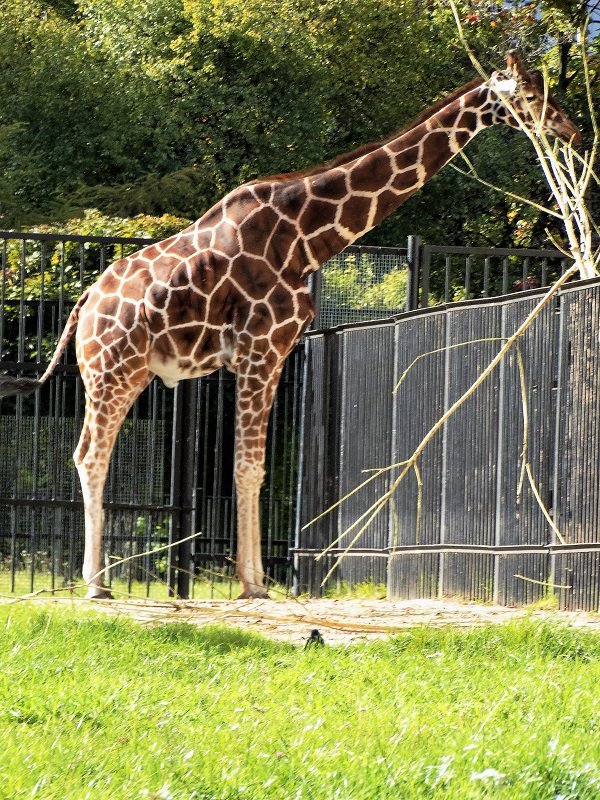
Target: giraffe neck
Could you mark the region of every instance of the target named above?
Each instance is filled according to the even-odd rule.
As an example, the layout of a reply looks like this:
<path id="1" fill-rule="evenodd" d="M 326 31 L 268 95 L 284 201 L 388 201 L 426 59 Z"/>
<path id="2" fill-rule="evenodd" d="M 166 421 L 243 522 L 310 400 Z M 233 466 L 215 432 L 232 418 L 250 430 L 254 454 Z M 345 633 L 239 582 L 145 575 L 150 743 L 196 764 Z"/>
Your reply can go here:
<path id="1" fill-rule="evenodd" d="M 484 84 L 471 89 L 442 107 L 419 124 L 351 161 L 334 166 L 330 169 L 304 177 L 308 195 L 321 205 L 331 222 L 305 238 L 308 260 L 307 272 L 319 268 L 321 264 L 373 228 L 412 196 L 462 149 L 482 129 L 501 121 L 500 112 L 501 105 L 496 95 Z M 335 204 L 335 219 L 331 219 L 333 212 L 327 205 Z"/>

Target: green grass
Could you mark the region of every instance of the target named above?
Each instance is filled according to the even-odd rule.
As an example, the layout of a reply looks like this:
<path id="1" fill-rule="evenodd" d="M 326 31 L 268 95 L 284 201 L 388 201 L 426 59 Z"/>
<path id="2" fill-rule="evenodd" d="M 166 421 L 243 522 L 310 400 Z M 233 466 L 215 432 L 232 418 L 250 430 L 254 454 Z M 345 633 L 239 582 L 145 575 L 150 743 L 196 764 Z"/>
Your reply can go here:
<path id="1" fill-rule="evenodd" d="M 383 583 L 376 583 L 371 581 L 350 585 L 344 580 L 332 586 L 325 589 L 323 596 L 332 599 L 362 599 L 366 600 L 385 599 L 387 596 L 387 586 Z"/>
<path id="2" fill-rule="evenodd" d="M 31 576 L 29 570 L 16 570 L 14 580 L 14 593 L 12 589 L 13 585 L 10 571 L 0 571 L 0 597 L 8 597 L 13 594 L 20 596 L 43 589 L 49 591 L 52 587 L 52 574 L 41 571 L 35 571 L 32 590 Z M 167 584 L 161 580 L 151 580 L 149 586 L 143 581 L 132 581 L 131 587 L 126 579 L 117 578 L 112 581 L 111 586 L 116 598 L 126 597 L 139 598 L 149 597 L 153 599 L 161 600 L 169 597 Z M 242 589 L 237 579 L 219 578 L 212 582 L 206 579 L 195 580 L 193 584 L 193 599 L 223 599 L 236 598 Z M 61 579 L 55 579 L 55 595 L 64 597 L 71 593 L 68 589 L 61 589 Z M 271 590 L 274 596 L 278 597 L 286 595 L 285 587 L 276 584 Z M 74 592 L 77 597 L 85 597 L 86 590 L 80 577 L 78 583 L 80 587 Z"/>
<path id="3" fill-rule="evenodd" d="M 600 637 L 592 633 L 532 621 L 471 630 L 417 628 L 384 642 L 304 651 L 229 628 L 194 628 L 182 623 L 150 628 L 122 619 L 63 609 L 42 610 L 27 603 L 0 607 L 0 799 L 39 798 L 46 800 L 131 800 L 144 797 L 183 800 L 281 799 L 343 800 L 423 798 L 600 799 Z"/>

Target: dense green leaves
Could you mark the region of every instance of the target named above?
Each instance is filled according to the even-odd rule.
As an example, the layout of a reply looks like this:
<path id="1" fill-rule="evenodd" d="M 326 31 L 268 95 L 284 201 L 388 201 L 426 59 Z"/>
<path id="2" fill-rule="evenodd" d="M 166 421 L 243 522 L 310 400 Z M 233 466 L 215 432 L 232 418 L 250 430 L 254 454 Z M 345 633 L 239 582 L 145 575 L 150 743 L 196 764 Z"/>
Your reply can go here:
<path id="1" fill-rule="evenodd" d="M 424 107 L 473 76 L 473 69 L 459 41 L 449 4 L 438 0 L 287 0 L 275 4 L 257 0 L 26 0 L 16 3 L 0 1 L 0 227 L 28 227 L 35 222 L 66 219 L 89 207 L 116 216 L 175 214 L 192 220 L 240 182 L 261 175 L 302 168 L 325 160 L 404 125 Z M 579 4 L 564 2 L 495 4 L 474 0 L 459 3 L 466 31 L 477 54 L 488 67 L 501 66 L 506 49 L 517 44 L 538 66 L 544 61 L 563 92 L 567 107 L 585 128 L 582 70 L 574 39 Z M 430 241 L 524 244 L 542 241 L 546 223 L 448 169 L 368 238 L 381 244 L 402 244 L 407 232 L 419 233 Z M 544 190 L 526 142 L 517 132 L 495 131 L 484 134 L 468 150 L 486 178 L 542 199 Z M 597 42 L 590 41 L 590 50 L 597 59 Z"/>

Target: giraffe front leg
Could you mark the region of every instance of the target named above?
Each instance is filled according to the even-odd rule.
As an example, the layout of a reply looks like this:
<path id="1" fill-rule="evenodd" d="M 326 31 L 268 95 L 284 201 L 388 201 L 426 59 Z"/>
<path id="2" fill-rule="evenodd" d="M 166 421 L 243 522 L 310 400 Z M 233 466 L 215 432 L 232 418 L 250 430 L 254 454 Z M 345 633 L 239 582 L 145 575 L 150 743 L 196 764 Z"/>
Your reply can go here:
<path id="1" fill-rule="evenodd" d="M 273 366 L 265 363 L 259 368 L 249 363 L 240 365 L 238 372 L 237 394 L 235 472 L 237 507 L 237 574 L 242 586 L 240 598 L 264 598 L 268 596 L 264 581 L 264 571 L 262 561 L 259 504 L 260 491 L 264 478 L 264 470 L 266 438 L 269 416 L 284 361 Z"/>
<path id="2" fill-rule="evenodd" d="M 237 551 L 236 564 L 238 577 L 242 585 L 242 589 L 239 598 L 267 598 L 268 594 L 264 582 L 264 571 L 262 563 L 261 546 L 259 504 L 260 491 L 264 478 L 264 467 L 256 463 L 248 462 L 237 465 L 235 473 L 237 505 Z"/>

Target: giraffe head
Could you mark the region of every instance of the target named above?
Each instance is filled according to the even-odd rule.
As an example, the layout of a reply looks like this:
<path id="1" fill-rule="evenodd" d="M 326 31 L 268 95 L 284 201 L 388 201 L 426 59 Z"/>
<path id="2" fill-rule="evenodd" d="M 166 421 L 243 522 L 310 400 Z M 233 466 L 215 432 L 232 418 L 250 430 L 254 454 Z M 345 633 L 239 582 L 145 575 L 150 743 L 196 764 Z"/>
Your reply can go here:
<path id="1" fill-rule="evenodd" d="M 531 129 L 541 121 L 544 132 L 573 144 L 579 143 L 581 139 L 580 131 L 556 102 L 545 85 L 542 74 L 538 71 L 527 71 L 520 56 L 514 51 L 510 51 L 506 58 L 507 67 L 505 71 L 493 73 L 488 85 L 499 97 L 508 99 L 513 110 L 523 125 Z M 519 127 L 519 123 L 505 104 L 501 102 L 496 110 L 496 119 L 513 127 Z"/>

